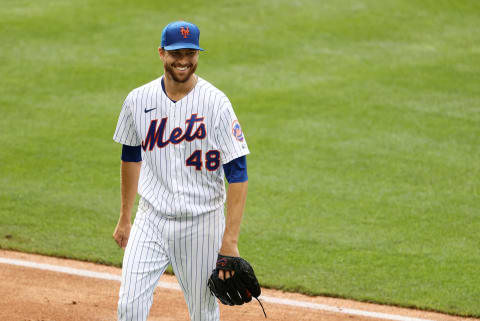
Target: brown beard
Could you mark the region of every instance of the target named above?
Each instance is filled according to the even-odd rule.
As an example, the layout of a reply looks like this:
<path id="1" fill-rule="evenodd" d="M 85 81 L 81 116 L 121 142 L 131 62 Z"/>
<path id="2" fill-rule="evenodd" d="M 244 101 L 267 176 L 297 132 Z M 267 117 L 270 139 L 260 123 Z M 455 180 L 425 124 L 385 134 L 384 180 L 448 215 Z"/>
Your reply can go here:
<path id="1" fill-rule="evenodd" d="M 165 72 L 169 74 L 174 81 L 180 83 L 184 83 L 188 81 L 192 76 L 195 72 L 197 67 L 197 64 L 191 66 L 190 71 L 186 76 L 184 79 L 178 78 L 175 73 L 174 67 L 171 66 L 164 63 Z"/>

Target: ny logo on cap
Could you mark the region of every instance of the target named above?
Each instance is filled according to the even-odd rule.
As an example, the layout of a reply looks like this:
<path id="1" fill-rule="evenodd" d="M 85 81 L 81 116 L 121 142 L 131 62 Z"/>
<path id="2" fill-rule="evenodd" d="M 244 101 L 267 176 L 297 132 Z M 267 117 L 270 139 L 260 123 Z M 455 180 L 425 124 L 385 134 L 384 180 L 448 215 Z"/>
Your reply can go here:
<path id="1" fill-rule="evenodd" d="M 184 27 L 181 27 L 181 31 L 180 29 L 182 35 L 183 35 L 184 38 L 187 38 L 190 34 L 189 28 L 187 26 L 186 30 Z"/>

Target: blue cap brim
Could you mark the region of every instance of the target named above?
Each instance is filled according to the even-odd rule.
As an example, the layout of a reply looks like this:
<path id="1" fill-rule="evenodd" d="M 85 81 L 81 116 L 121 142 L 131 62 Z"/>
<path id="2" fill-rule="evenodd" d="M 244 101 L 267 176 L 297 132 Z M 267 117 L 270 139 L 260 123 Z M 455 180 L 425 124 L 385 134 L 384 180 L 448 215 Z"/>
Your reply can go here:
<path id="1" fill-rule="evenodd" d="M 163 49 L 168 50 L 189 49 L 193 49 L 203 51 L 205 50 L 196 45 L 182 42 L 183 43 L 176 43 L 163 47 Z"/>

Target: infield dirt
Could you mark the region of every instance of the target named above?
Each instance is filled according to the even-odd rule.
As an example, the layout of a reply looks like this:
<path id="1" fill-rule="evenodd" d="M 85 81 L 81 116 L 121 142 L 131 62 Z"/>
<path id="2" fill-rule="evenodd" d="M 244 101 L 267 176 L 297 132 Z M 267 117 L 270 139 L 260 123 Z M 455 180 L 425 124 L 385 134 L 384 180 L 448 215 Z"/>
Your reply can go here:
<path id="1" fill-rule="evenodd" d="M 0 263 L 0 320 L 5 321 L 97 321 L 116 320 L 116 305 L 120 282 L 104 280 Z M 464 320 L 479 320 L 451 316 L 435 313 L 329 298 L 313 297 L 267 289 L 262 289 L 262 295 L 353 309 L 435 320 L 455 321 Z M 269 320 L 290 321 L 307 321 L 320 320 L 333 321 L 342 320 L 363 321 L 380 319 L 324 311 L 264 302 Z M 181 291 L 157 288 L 149 319 L 153 321 L 169 321 L 188 320 L 187 308 Z M 121 275 L 121 270 L 118 268 L 76 261 L 8 251 L 0 250 L 0 257 L 30 261 L 112 274 Z M 221 306 L 222 320 L 228 321 L 265 320 L 258 302 L 254 302 L 246 305 L 234 307 Z M 176 283 L 175 276 L 163 275 L 160 281 Z"/>

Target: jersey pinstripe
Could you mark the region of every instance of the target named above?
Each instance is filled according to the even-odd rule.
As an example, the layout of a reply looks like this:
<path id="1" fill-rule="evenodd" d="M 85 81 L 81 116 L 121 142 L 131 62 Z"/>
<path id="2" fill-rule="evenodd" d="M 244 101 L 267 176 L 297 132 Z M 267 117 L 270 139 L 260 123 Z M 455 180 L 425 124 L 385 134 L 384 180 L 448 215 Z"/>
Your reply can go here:
<path id="1" fill-rule="evenodd" d="M 202 78 L 198 77 L 198 81 L 194 88 L 184 97 L 175 103 L 168 98 L 162 89 L 160 78 L 131 91 L 123 104 L 113 138 L 118 143 L 133 146 L 142 145 L 142 166 L 139 182 L 138 193 L 158 211 L 171 216 L 194 216 L 216 210 L 224 206 L 225 198 L 224 175 L 222 165 L 250 152 L 231 104 L 226 95 Z"/>

